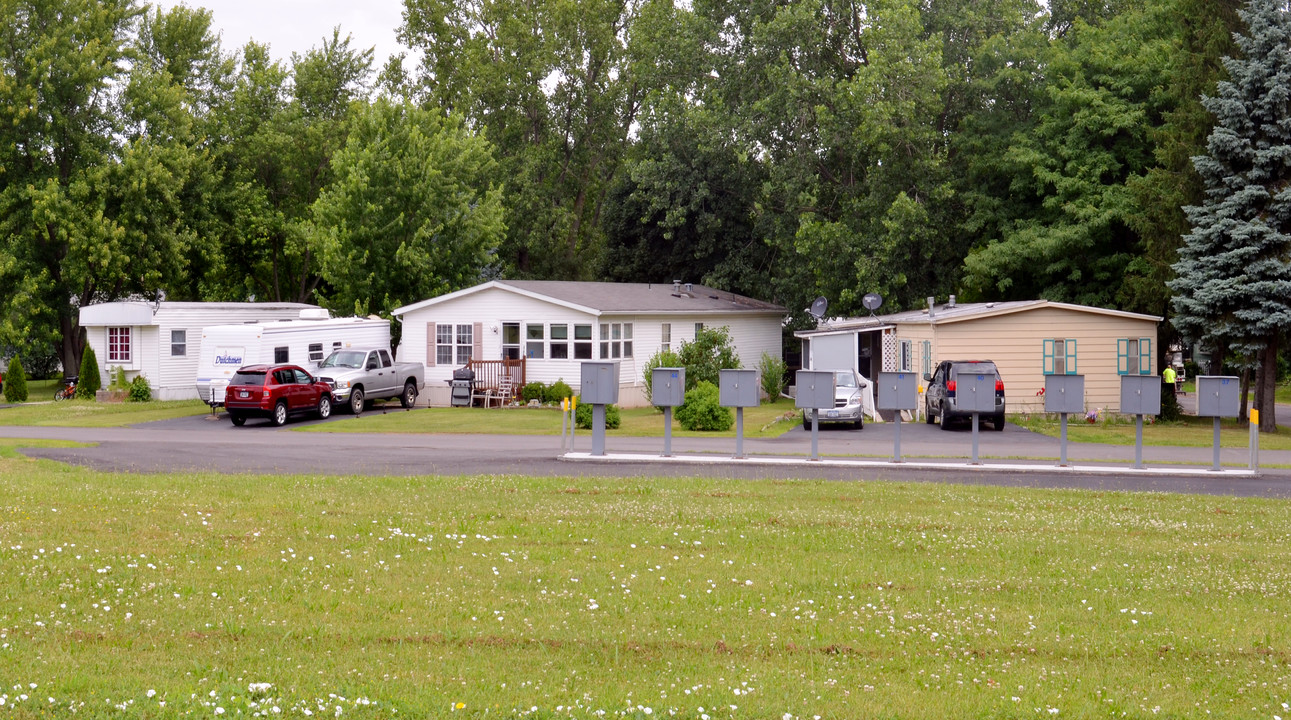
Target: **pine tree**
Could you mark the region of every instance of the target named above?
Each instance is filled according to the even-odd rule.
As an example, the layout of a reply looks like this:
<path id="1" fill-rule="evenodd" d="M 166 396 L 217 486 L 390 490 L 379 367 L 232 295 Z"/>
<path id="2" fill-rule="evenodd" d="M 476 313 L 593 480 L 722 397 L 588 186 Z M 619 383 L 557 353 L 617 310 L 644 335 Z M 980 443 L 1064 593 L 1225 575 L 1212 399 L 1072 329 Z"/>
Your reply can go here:
<path id="1" fill-rule="evenodd" d="M 1214 347 L 1226 343 L 1238 353 L 1259 355 L 1260 366 L 1255 405 L 1261 410 L 1260 430 L 1275 432 L 1274 395 L 1279 334 L 1291 327 L 1291 19 L 1284 0 L 1252 0 L 1239 12 L 1248 32 L 1234 36 L 1240 56 L 1223 58 L 1230 80 L 1218 83 L 1216 96 L 1203 98 L 1203 105 L 1216 119 L 1207 141 L 1207 154 L 1192 159 L 1206 186 L 1203 204 L 1185 208 L 1192 230 L 1185 237 L 1170 288 L 1174 291 L 1175 325 L 1186 338 Z"/>
<path id="2" fill-rule="evenodd" d="M 102 381 L 96 356 L 92 347 L 88 343 L 84 348 L 75 397 L 85 399 L 95 399 L 97 391 L 101 388 Z"/>
<path id="3" fill-rule="evenodd" d="M 4 378 L 4 386 L 3 393 L 5 400 L 12 403 L 25 402 L 28 398 L 28 391 L 25 373 L 18 356 L 16 355 L 10 359 Z"/>

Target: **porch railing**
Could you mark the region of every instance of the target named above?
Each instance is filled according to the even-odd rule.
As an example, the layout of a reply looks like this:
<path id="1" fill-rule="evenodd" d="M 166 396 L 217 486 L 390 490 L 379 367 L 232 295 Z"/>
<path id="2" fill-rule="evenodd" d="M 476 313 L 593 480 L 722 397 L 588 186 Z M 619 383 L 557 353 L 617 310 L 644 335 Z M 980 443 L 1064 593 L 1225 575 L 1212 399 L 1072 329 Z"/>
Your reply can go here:
<path id="1" fill-rule="evenodd" d="M 468 362 L 468 368 L 474 371 L 474 384 L 476 393 L 488 390 L 496 392 L 499 388 L 503 377 L 511 377 L 514 396 L 518 398 L 521 389 L 526 383 L 525 375 L 526 371 L 525 358 L 517 359 L 489 360 L 472 360 Z"/>

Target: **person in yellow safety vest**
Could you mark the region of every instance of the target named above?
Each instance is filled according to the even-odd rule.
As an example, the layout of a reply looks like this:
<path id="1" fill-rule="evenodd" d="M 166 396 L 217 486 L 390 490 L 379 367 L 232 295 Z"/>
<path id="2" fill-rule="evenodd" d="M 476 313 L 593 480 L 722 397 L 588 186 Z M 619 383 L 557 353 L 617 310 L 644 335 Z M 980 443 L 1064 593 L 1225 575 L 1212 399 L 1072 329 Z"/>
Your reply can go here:
<path id="1" fill-rule="evenodd" d="M 1162 381 L 1168 386 L 1171 393 L 1177 392 L 1177 375 L 1172 366 L 1167 365 L 1162 373 Z"/>

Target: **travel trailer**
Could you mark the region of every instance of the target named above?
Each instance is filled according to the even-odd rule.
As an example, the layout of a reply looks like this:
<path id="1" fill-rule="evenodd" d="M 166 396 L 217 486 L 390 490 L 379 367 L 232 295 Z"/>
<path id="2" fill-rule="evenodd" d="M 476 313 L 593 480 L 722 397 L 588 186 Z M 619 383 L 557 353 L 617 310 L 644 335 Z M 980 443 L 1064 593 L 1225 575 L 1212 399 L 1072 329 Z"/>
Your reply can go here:
<path id="1" fill-rule="evenodd" d="M 372 317 L 330 318 L 325 309 L 303 311 L 298 320 L 213 326 L 205 328 L 202 332 L 201 356 L 196 375 L 196 386 L 199 396 L 212 406 L 222 406 L 225 388 L 233 374 L 243 365 L 292 363 L 313 371 L 321 361 L 335 350 L 352 347 L 390 347 L 390 326 L 388 320 Z"/>

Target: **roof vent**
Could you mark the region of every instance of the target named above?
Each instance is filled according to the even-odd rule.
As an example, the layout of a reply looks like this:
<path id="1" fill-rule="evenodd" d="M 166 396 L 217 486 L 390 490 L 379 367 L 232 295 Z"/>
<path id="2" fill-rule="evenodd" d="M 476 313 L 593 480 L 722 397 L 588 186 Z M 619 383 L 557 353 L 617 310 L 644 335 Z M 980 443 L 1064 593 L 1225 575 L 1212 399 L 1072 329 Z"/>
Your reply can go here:
<path id="1" fill-rule="evenodd" d="M 693 284 L 688 282 L 689 283 L 685 283 L 685 290 L 687 294 L 692 294 L 692 292 Z"/>
<path id="2" fill-rule="evenodd" d="M 681 291 L 681 282 L 678 278 L 673 281 L 673 293 L 678 295 Z"/>
<path id="3" fill-rule="evenodd" d="M 947 304 L 947 308 L 956 308 L 956 296 L 952 294 L 949 296 L 949 300 Z"/>
<path id="4" fill-rule="evenodd" d="M 300 320 L 327 320 L 331 318 L 328 310 L 324 308 L 309 308 L 300 310 L 299 317 Z"/>
<path id="5" fill-rule="evenodd" d="M 930 319 L 934 317 L 935 309 L 935 296 L 927 296 L 927 304 L 928 306 L 926 311 Z"/>

